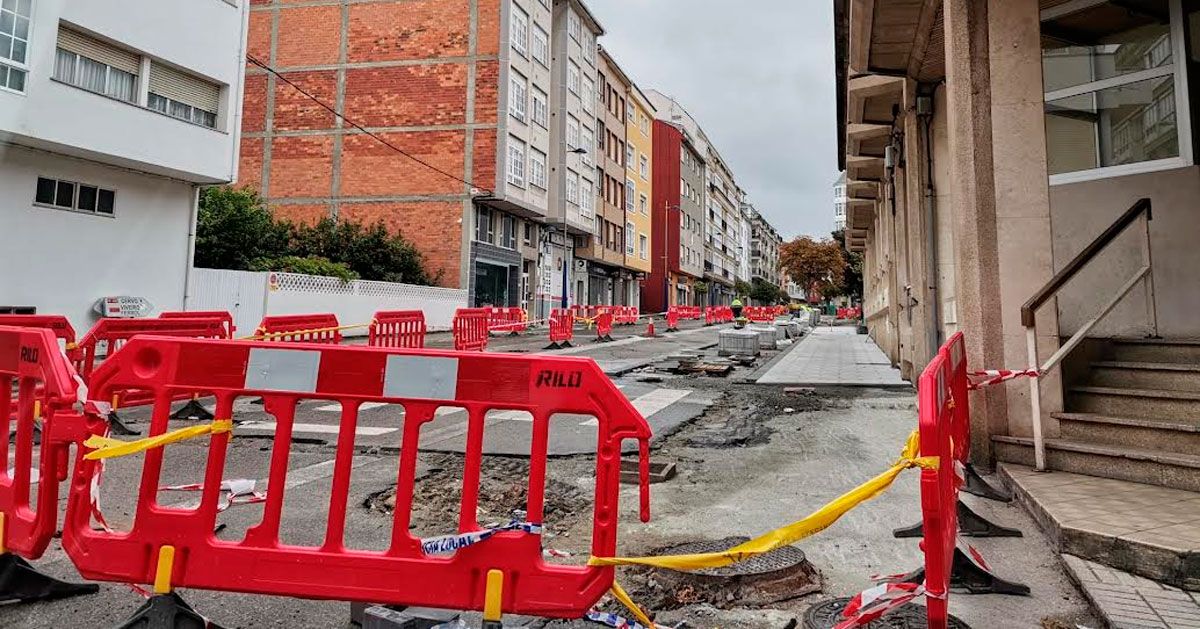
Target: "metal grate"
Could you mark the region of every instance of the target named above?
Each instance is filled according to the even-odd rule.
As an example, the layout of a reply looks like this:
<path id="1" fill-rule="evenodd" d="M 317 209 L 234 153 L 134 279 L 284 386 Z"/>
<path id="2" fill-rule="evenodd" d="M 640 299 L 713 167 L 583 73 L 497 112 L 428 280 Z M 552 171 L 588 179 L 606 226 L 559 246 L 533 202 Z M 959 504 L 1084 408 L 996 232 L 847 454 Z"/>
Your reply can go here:
<path id="1" fill-rule="evenodd" d="M 725 577 L 760 575 L 796 568 L 805 562 L 806 557 L 803 551 L 793 546 L 787 546 L 726 567 L 700 570 L 694 573 L 708 576 Z M 748 541 L 749 537 L 731 537 L 723 539 L 688 543 L 670 548 L 665 554 L 697 554 L 723 551 Z"/>

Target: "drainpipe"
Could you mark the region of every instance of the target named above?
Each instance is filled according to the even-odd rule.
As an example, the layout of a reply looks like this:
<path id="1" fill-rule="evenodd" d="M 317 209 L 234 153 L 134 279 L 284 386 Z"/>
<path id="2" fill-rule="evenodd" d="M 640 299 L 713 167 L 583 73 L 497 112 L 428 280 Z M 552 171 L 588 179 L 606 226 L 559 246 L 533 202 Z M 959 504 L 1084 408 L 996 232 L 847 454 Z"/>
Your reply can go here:
<path id="1" fill-rule="evenodd" d="M 187 238 L 184 284 L 184 291 L 182 308 L 187 311 L 192 298 L 192 283 L 195 254 L 199 200 L 200 196 L 200 186 L 196 185 L 193 189 L 193 198 L 189 222 Z"/>
<path id="2" fill-rule="evenodd" d="M 933 91 L 918 97 L 916 102 L 918 119 L 922 134 L 922 150 L 925 156 L 924 183 L 924 220 L 926 243 L 926 268 L 927 294 L 926 299 L 929 321 L 926 326 L 928 355 L 931 360 L 936 350 L 941 344 L 940 298 L 938 294 L 938 243 L 936 227 L 936 191 L 933 179 L 933 169 L 934 163 L 932 141 Z"/>

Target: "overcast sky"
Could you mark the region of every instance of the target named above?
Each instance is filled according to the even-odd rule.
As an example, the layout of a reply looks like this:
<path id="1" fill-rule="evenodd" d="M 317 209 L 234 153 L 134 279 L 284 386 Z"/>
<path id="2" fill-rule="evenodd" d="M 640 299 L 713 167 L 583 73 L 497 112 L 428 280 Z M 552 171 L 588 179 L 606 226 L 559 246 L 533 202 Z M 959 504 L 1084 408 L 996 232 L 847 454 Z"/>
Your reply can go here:
<path id="1" fill-rule="evenodd" d="M 700 123 L 732 169 L 753 205 L 788 239 L 803 233 L 827 237 L 833 226 L 832 186 L 838 175 L 836 161 L 832 7 L 828 0 L 585 0 L 607 32 L 599 41 L 637 84 L 675 97 Z"/>

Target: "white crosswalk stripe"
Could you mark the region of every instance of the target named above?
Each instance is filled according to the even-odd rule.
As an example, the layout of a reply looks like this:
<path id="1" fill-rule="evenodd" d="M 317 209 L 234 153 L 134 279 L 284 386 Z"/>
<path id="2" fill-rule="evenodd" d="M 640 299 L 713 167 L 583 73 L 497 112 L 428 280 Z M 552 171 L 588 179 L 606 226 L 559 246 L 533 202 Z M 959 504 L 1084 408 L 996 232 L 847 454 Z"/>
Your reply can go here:
<path id="1" fill-rule="evenodd" d="M 664 389 L 657 389 L 651 392 L 632 400 L 633 405 L 643 417 L 648 418 L 688 396 L 692 392 L 688 390 Z M 593 418 L 583 422 L 579 425 L 592 426 L 598 426 L 598 420 Z"/>
<path id="2" fill-rule="evenodd" d="M 370 410 L 387 406 L 387 403 L 377 402 L 365 402 L 358 407 L 360 411 Z M 315 409 L 316 411 L 325 412 L 341 412 L 342 408 L 341 404 L 337 403 L 321 406 Z"/>

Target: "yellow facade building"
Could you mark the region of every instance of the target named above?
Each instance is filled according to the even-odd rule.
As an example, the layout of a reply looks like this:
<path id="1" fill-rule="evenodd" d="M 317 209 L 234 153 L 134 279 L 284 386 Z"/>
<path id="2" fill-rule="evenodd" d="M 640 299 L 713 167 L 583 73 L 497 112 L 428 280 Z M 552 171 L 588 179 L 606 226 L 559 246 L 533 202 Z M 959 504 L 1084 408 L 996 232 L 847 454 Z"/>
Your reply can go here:
<path id="1" fill-rule="evenodd" d="M 652 231 L 651 208 L 653 172 L 653 122 L 655 118 L 655 108 L 636 85 L 631 82 L 627 99 L 628 107 L 626 137 L 626 225 L 627 243 L 625 264 L 630 268 L 641 273 L 650 273 L 654 239 Z M 640 287 L 634 282 L 630 303 L 636 304 L 640 302 Z"/>

